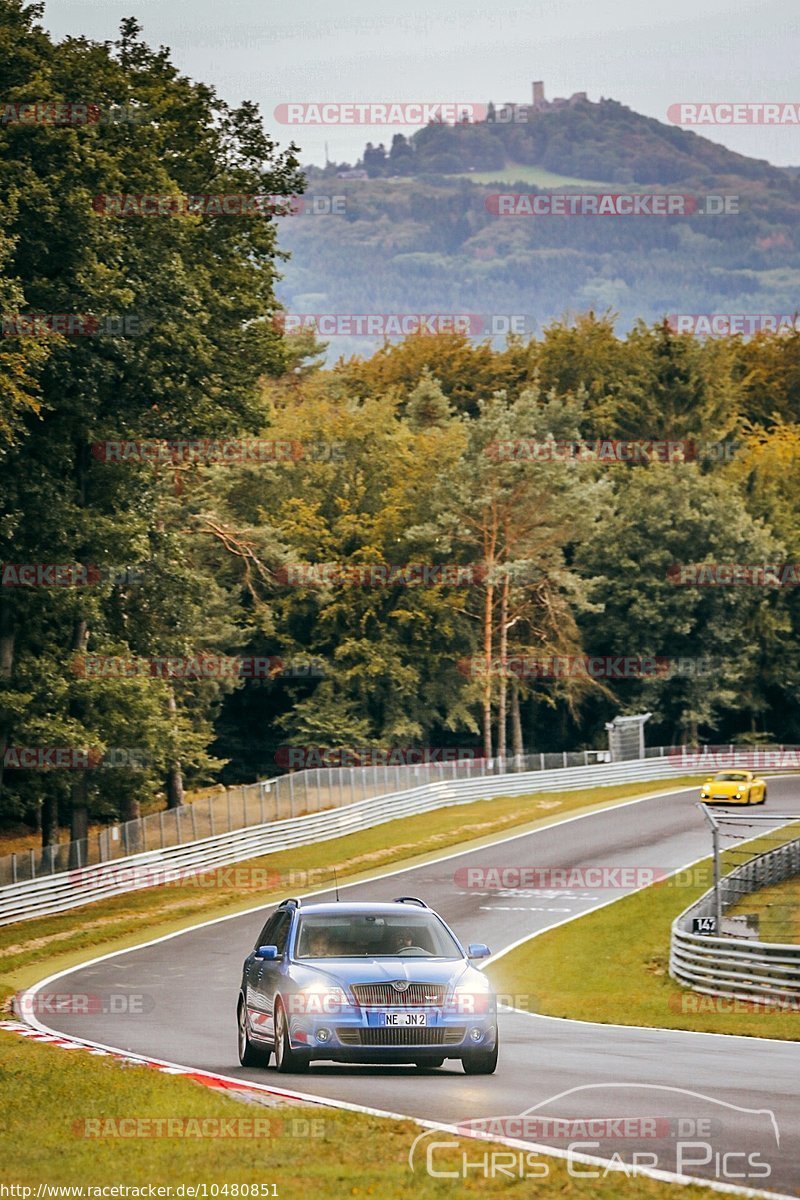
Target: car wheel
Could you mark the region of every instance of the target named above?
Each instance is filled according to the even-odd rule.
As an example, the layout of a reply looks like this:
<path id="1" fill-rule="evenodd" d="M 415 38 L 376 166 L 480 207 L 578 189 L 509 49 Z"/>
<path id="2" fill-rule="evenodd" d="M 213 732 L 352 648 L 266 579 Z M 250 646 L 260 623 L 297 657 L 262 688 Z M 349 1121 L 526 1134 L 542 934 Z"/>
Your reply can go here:
<path id="1" fill-rule="evenodd" d="M 240 997 L 237 1013 L 238 1047 L 239 1060 L 242 1066 L 251 1066 L 266 1067 L 270 1064 L 271 1050 L 256 1045 L 250 1040 L 247 1029 L 245 1007 L 244 1000 Z"/>
<path id="2" fill-rule="evenodd" d="M 759 803 L 762 804 L 766 803 L 767 797 L 767 788 L 765 787 L 763 791 L 761 799 Z"/>
<path id="3" fill-rule="evenodd" d="M 490 1051 L 474 1051 L 463 1057 L 462 1062 L 464 1073 L 468 1075 L 494 1074 L 498 1059 L 498 1042 L 496 1042 L 494 1049 Z"/>
<path id="4" fill-rule="evenodd" d="M 437 1058 L 422 1060 L 424 1059 L 416 1060 L 415 1065 L 416 1069 L 420 1070 L 435 1069 L 441 1067 L 444 1063 L 444 1057 L 439 1057 Z"/>
<path id="5" fill-rule="evenodd" d="M 302 1053 L 292 1050 L 289 1040 L 288 1024 L 283 1006 L 280 1001 L 277 1000 L 274 1011 L 275 1033 L 275 1051 L 276 1067 L 279 1073 L 301 1073 L 307 1070 L 309 1066 L 309 1059 Z"/>

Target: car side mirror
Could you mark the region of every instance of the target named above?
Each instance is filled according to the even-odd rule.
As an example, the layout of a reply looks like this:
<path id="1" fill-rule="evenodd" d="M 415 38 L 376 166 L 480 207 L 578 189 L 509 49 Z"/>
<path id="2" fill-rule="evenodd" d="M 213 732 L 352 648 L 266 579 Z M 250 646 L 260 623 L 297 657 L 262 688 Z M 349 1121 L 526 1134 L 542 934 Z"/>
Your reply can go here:
<path id="1" fill-rule="evenodd" d="M 279 958 L 278 949 L 276 945 L 265 945 L 259 947 L 255 956 L 258 959 L 273 961 Z"/>
<path id="2" fill-rule="evenodd" d="M 488 957 L 492 954 L 491 953 L 487 945 L 480 943 L 469 944 L 468 951 L 468 957 L 471 959 L 480 959 Z"/>

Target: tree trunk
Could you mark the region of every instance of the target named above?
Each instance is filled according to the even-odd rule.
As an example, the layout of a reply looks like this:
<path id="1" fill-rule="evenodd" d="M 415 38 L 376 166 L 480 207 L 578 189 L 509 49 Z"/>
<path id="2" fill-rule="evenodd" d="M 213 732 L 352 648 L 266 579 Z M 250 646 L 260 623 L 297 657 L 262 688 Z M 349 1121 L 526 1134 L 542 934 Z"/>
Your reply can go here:
<path id="1" fill-rule="evenodd" d="M 504 771 L 504 763 L 507 753 L 507 697 L 508 687 L 506 674 L 508 653 L 508 616 L 510 579 L 507 574 L 502 581 L 501 592 L 499 632 L 499 646 L 500 670 L 498 687 L 497 750 L 500 761 L 500 770 Z"/>
<path id="2" fill-rule="evenodd" d="M 73 627 L 73 634 L 71 648 L 73 652 L 85 652 L 88 641 L 88 621 L 84 618 L 78 618 Z"/>
<path id="3" fill-rule="evenodd" d="M 165 782 L 166 786 L 167 806 L 170 809 L 181 807 L 184 803 L 184 786 L 182 769 L 180 759 L 176 757 L 169 765 Z M 176 724 L 177 708 L 174 691 L 171 687 L 168 694 L 168 710 L 172 719 L 174 731 L 177 735 Z"/>
<path id="4" fill-rule="evenodd" d="M 0 597 L 0 679 L 8 680 L 12 676 L 14 660 L 15 632 L 10 606 L 7 600 Z M 4 758 L 8 743 L 8 739 L 11 731 L 8 725 L 4 724 L 0 726 L 0 793 L 2 795 L 4 763 Z"/>
<path id="5" fill-rule="evenodd" d="M 88 786 L 85 771 L 71 787 L 71 836 L 69 863 L 70 868 L 82 868 L 86 866 L 88 861 Z"/>
<path id="6" fill-rule="evenodd" d="M 79 778 L 71 787 L 70 840 L 69 864 L 70 868 L 84 867 L 87 863 L 88 837 L 88 783 L 84 767 Z M 74 621 L 70 650 L 80 653 L 85 652 L 88 641 L 88 624 L 86 618 L 80 617 Z M 79 706 L 74 702 L 71 706 L 71 716 L 80 717 Z"/>
<path id="7" fill-rule="evenodd" d="M 522 760 L 524 752 L 520 707 L 519 685 L 516 680 L 512 680 L 511 689 L 511 715 L 513 752 L 516 769 L 522 769 Z"/>
<path id="8" fill-rule="evenodd" d="M 167 806 L 169 810 L 183 806 L 184 802 L 184 792 L 182 771 L 180 763 L 178 762 L 169 767 L 166 778 Z"/>
<path id="9" fill-rule="evenodd" d="M 8 603 L 0 600 L 0 677 L 7 679 L 11 677 L 14 659 L 15 633 L 10 607 Z"/>
<path id="10" fill-rule="evenodd" d="M 141 808 L 140 801 L 135 798 L 126 798 L 122 811 L 121 818 L 124 822 L 141 819 Z"/>
<path id="11" fill-rule="evenodd" d="M 493 585 L 487 583 L 486 587 L 484 609 L 484 670 L 482 714 L 483 718 L 483 754 L 486 759 L 492 759 L 492 677 L 491 673 L 493 641 Z"/>
<path id="12" fill-rule="evenodd" d="M 54 794 L 46 793 L 42 801 L 41 812 L 41 842 L 43 850 L 58 843 L 59 838 L 58 815 L 58 803 Z"/>
<path id="13" fill-rule="evenodd" d="M 124 800 L 121 812 L 121 821 L 126 824 L 125 837 L 126 848 L 128 854 L 137 853 L 145 848 L 142 844 L 140 819 L 141 815 L 141 806 L 139 800 L 133 797 L 129 797 Z"/>

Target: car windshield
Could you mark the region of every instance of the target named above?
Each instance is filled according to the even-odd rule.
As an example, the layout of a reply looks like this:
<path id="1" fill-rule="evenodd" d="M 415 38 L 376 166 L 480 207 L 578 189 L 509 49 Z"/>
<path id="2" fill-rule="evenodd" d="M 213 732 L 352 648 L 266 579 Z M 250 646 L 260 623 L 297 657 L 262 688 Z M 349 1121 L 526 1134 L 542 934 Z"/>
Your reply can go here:
<path id="1" fill-rule="evenodd" d="M 747 775 L 743 773 L 722 772 L 717 774 L 714 779 L 717 781 L 742 782 L 747 781 Z"/>
<path id="2" fill-rule="evenodd" d="M 308 915 L 300 918 L 295 953 L 296 958 L 386 957 L 390 956 L 458 958 L 463 956 L 457 944 L 441 922 L 431 913 L 422 912 L 390 914 L 365 912 L 355 913 Z"/>

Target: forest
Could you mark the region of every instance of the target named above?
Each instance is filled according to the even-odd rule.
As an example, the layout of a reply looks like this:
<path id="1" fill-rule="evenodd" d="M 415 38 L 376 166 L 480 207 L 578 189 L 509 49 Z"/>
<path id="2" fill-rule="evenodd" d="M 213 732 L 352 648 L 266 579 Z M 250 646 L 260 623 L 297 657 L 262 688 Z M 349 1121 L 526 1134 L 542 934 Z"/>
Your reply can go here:
<path id="1" fill-rule="evenodd" d="M 8 103 L 53 102 L 43 117 L 27 120 L 9 106 L 0 128 L 0 565 L 0 828 L 35 827 L 47 845 L 65 825 L 82 838 L 89 822 L 132 818 L 151 805 L 180 806 L 192 787 L 253 780 L 300 763 L 292 748 L 455 751 L 470 747 L 485 755 L 600 747 L 613 715 L 652 711 L 647 740 L 655 744 L 800 742 L 797 704 L 800 637 L 800 335 L 795 329 L 701 338 L 661 320 L 638 320 L 625 330 L 603 306 L 552 319 L 533 336 L 511 335 L 502 346 L 456 331 L 415 334 L 366 356 L 329 356 L 310 330 L 286 333 L 278 300 L 287 247 L 274 198 L 299 196 L 306 187 L 297 146 L 277 146 L 252 104 L 230 108 L 209 87 L 189 81 L 127 20 L 116 43 L 52 42 L 38 24 L 38 8 L 10 0 L 0 18 Z M 157 212 L 128 215 L 103 200 L 122 195 L 168 198 Z M 208 198 L 270 196 L 269 206 L 212 204 Z M 73 104 L 78 97 L 118 119 L 91 120 Z M 319 234 L 337 242 L 329 222 L 319 220 Z M 459 217 L 444 206 L 442 226 Z"/>

